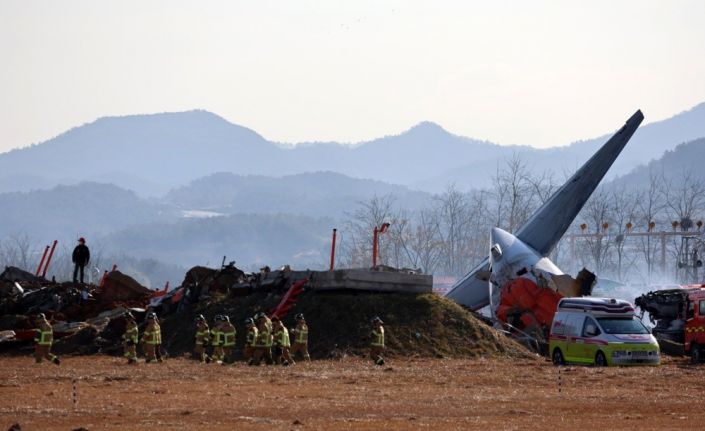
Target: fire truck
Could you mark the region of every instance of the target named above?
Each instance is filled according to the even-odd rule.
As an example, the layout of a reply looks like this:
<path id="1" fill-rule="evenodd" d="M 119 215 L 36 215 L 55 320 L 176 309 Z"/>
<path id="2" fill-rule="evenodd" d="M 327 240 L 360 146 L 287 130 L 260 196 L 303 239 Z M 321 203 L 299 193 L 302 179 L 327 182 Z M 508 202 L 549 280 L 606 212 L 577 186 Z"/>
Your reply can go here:
<path id="1" fill-rule="evenodd" d="M 648 313 L 650 320 L 655 326 L 652 331 L 659 343 L 662 352 L 672 355 L 690 355 L 692 363 L 698 363 L 705 360 L 705 284 L 688 285 L 678 288 L 653 291 L 636 298 L 635 303 L 642 311 Z"/>

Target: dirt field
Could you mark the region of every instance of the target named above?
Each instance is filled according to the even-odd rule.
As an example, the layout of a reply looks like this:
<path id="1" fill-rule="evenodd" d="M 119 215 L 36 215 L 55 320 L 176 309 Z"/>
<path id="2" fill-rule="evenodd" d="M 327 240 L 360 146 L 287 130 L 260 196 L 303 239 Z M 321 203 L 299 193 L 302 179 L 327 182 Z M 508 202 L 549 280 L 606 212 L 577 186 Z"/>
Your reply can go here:
<path id="1" fill-rule="evenodd" d="M 201 365 L 186 359 L 172 359 L 163 364 L 127 366 L 118 358 L 99 356 L 95 357 L 65 357 L 60 368 L 49 364 L 33 365 L 30 357 L 0 357 L 0 431 L 18 421 L 23 430 L 71 430 L 76 428 L 122 430 L 164 429 L 175 430 L 252 430 L 425 429 L 551 429 L 627 429 L 632 430 L 705 429 L 705 411 L 702 407 L 705 365 L 696 367 L 673 361 L 658 368 L 617 368 L 561 367 L 562 392 L 558 393 L 559 369 L 542 360 L 513 361 L 501 359 L 450 360 L 446 359 L 392 359 L 385 367 L 376 367 L 357 358 L 299 364 L 290 368 Z M 75 377 L 77 384 L 77 405 L 72 403 L 72 381 Z"/>

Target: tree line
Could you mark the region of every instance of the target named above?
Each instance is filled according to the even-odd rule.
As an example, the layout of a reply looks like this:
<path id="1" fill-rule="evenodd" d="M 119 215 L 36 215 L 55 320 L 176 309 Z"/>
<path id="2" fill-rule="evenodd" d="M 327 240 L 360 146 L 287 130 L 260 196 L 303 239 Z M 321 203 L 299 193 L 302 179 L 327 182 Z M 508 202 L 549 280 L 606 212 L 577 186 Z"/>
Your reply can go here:
<path id="1" fill-rule="evenodd" d="M 380 236 L 378 263 L 401 268 L 417 269 L 423 273 L 459 277 L 488 255 L 490 229 L 496 226 L 511 232 L 516 231 L 552 194 L 569 176 L 566 172 L 558 182 L 554 174 L 533 172 L 516 154 L 498 167 L 489 188 L 463 192 L 452 184 L 443 192 L 434 196 L 430 204 L 416 211 L 410 211 L 397 205 L 393 195 L 377 196 L 357 204 L 347 215 L 340 233 L 338 266 L 349 267 L 371 266 L 373 228 L 386 222 L 390 223 L 389 231 Z M 660 264 L 662 242 L 657 234 L 661 231 L 676 229 L 698 232 L 697 222 L 705 215 L 705 182 L 691 172 L 664 173 L 652 171 L 648 182 L 638 187 L 629 187 L 617 181 L 606 183 L 596 190 L 550 257 L 563 270 L 574 275 L 584 266 L 600 276 L 624 282 L 645 283 L 678 279 L 677 262 L 685 258 L 680 236 L 668 236 L 665 251 L 669 262 L 663 271 Z M 628 234 L 649 231 L 654 235 L 636 237 Z"/>

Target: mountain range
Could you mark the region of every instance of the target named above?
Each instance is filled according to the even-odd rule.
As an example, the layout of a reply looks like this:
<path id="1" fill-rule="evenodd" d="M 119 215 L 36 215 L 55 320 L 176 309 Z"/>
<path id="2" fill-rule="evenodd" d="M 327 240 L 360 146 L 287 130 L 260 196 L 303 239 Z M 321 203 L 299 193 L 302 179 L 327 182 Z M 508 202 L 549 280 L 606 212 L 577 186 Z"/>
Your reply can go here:
<path id="1" fill-rule="evenodd" d="M 537 149 L 527 146 L 505 146 L 451 134 L 435 123 L 423 122 L 402 133 L 352 145 L 329 142 L 306 142 L 293 145 L 269 141 L 251 129 L 233 124 L 210 112 L 199 110 L 185 112 L 103 118 L 73 129 L 45 142 L 0 154 L 0 192 L 19 191 L 48 188 L 58 184 L 73 184 L 83 181 L 110 183 L 135 191 L 139 196 L 161 196 L 196 179 L 219 172 L 276 177 L 318 171 L 332 171 L 354 178 L 369 179 L 407 186 L 417 190 L 437 192 L 453 182 L 461 189 L 486 187 L 498 166 L 508 157 L 516 153 L 537 171 L 551 170 L 558 174 L 579 166 L 610 134 L 557 148 Z M 638 166 L 646 164 L 681 143 L 705 136 L 705 102 L 671 118 L 642 126 L 610 172 L 610 178 L 627 173 Z M 615 129 L 621 126 L 630 112 L 615 121 Z"/>

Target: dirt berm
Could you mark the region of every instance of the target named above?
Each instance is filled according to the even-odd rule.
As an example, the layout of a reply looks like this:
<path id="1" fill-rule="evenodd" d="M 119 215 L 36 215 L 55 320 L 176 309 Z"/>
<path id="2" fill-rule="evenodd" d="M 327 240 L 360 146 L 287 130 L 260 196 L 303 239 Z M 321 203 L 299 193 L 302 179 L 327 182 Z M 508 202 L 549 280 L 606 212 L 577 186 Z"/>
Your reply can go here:
<path id="1" fill-rule="evenodd" d="M 309 327 L 309 340 L 310 352 L 314 358 L 327 358 L 363 354 L 368 351 L 371 316 L 379 315 L 385 323 L 387 355 L 395 356 L 446 357 L 525 357 L 534 356 L 519 344 L 481 322 L 470 313 L 453 302 L 434 294 L 370 293 L 318 293 L 310 291 L 301 295 L 297 303 L 283 320 L 288 329 L 294 325 L 294 316 L 298 313 L 304 313 Z M 268 312 L 276 306 L 281 296 L 275 294 L 256 293 L 246 297 L 230 297 L 220 300 L 202 301 L 191 311 L 169 316 L 162 323 L 163 347 L 172 356 L 190 352 L 193 347 L 195 329 L 193 321 L 196 315 L 203 314 L 212 323 L 214 315 L 227 314 L 237 329 L 237 355 L 241 355 L 245 332 L 244 319 L 260 311 Z"/>

